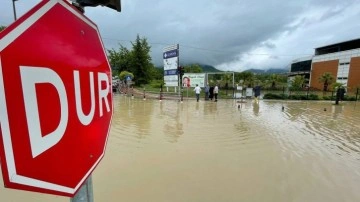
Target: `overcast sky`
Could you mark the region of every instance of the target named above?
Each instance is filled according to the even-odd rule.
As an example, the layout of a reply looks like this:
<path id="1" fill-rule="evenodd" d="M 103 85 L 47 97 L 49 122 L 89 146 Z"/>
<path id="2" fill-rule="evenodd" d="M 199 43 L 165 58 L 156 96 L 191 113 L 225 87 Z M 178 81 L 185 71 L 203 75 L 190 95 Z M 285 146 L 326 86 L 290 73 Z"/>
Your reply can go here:
<path id="1" fill-rule="evenodd" d="M 137 34 L 146 38 L 151 47 L 151 56 L 155 65 L 162 66 L 163 61 L 162 56 L 163 48 L 173 44 L 180 44 L 180 64 L 197 63 L 212 65 L 221 70 L 236 71 L 241 71 L 251 68 L 267 69 L 272 68 L 285 68 L 295 59 L 308 56 L 314 54 L 314 48 L 343 41 L 360 38 L 360 0 L 215 0 L 122 0 L 122 12 L 119 13 L 105 7 L 85 8 L 85 15 L 95 22 L 98 26 L 106 48 L 118 48 L 119 44 L 131 48 L 130 41 L 134 41 Z M 12 0 L 0 0 L 0 25 L 8 25 L 13 22 Z M 18 18 L 26 12 L 41 0 L 19 0 L 15 2 Z"/>

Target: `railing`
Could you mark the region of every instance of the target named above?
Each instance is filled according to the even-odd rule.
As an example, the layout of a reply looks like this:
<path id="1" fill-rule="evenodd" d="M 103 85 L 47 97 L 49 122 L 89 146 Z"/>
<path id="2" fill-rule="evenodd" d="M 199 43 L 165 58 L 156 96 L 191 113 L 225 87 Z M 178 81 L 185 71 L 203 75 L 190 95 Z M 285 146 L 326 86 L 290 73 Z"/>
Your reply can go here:
<path id="1" fill-rule="evenodd" d="M 293 90 L 283 87 L 278 88 L 262 88 L 260 97 L 264 99 L 280 99 L 303 100 L 336 100 L 336 91 L 322 91 L 317 89 L 311 88 L 305 88 L 297 90 Z M 161 88 L 157 91 L 152 90 L 152 91 L 147 90 L 144 88 L 135 88 L 129 87 L 124 84 L 120 84 L 118 92 L 126 95 L 145 99 L 150 98 L 162 100 L 190 99 L 195 98 L 195 94 L 192 90 L 186 91 L 182 91 L 179 97 L 179 92 L 171 92 L 161 91 Z M 240 93 L 244 98 L 246 94 L 246 88 L 241 91 L 231 88 L 225 89 L 220 89 L 218 97 L 220 99 L 236 99 L 235 93 Z M 345 101 L 356 101 L 360 99 L 360 89 L 358 88 L 351 91 L 346 92 L 344 98 Z M 205 92 L 201 91 L 200 98 L 205 98 Z"/>

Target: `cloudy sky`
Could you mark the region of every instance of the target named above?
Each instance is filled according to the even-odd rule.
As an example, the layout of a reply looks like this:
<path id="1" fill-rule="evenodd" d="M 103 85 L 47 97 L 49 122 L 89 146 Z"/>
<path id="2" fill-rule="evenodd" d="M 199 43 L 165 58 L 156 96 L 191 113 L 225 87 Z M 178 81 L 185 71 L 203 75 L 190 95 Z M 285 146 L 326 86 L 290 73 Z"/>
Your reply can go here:
<path id="1" fill-rule="evenodd" d="M 154 65 L 162 66 L 162 53 L 164 47 L 174 44 L 180 44 L 180 64 L 197 63 L 212 65 L 221 70 L 236 71 L 241 71 L 251 68 L 267 69 L 272 68 L 286 68 L 295 59 L 312 55 L 314 52 L 314 48 L 351 39 L 360 38 L 360 0 L 215 0 L 122 0 L 122 12 L 119 13 L 105 7 L 85 8 L 85 14 L 98 25 L 106 49 L 118 48 L 119 44 L 131 48 L 130 41 L 134 41 L 137 34 L 147 39 L 152 48 L 151 53 Z M 12 0 L 0 0 L 0 25 L 8 25 L 14 21 L 12 6 Z M 17 0 L 15 4 L 18 17 L 21 16 L 41 0 Z"/>

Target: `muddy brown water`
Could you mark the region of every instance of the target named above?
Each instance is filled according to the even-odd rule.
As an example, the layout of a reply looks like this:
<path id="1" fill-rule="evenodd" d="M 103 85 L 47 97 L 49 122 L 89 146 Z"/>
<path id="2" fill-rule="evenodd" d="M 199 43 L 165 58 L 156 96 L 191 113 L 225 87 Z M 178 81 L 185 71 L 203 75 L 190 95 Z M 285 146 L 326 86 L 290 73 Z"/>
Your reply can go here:
<path id="1" fill-rule="evenodd" d="M 360 103 L 349 102 L 336 106 L 329 102 L 260 101 L 256 103 L 250 101 L 240 104 L 233 100 L 220 100 L 216 103 L 203 101 L 187 100 L 182 103 L 172 100 L 150 100 L 134 99 L 120 95 L 114 95 L 114 116 L 105 156 L 93 174 L 94 197 L 96 202 L 116 202 L 120 201 L 135 202 L 167 202 L 202 201 L 207 202 L 234 201 L 272 201 L 276 202 L 303 201 L 360 201 Z M 7 189 L 0 186 L 0 202 L 31 201 L 35 202 L 50 201 L 70 201 L 68 198 Z"/>

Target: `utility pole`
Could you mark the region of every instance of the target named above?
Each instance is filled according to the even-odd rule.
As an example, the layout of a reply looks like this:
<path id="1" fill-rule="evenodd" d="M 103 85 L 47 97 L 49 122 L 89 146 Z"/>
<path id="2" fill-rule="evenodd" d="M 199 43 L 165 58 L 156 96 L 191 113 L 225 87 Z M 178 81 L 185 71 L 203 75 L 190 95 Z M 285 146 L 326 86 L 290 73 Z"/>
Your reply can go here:
<path id="1" fill-rule="evenodd" d="M 15 5 L 15 1 L 18 1 L 16 0 L 12 0 L 13 6 L 14 20 L 15 22 L 17 20 L 16 11 Z"/>

